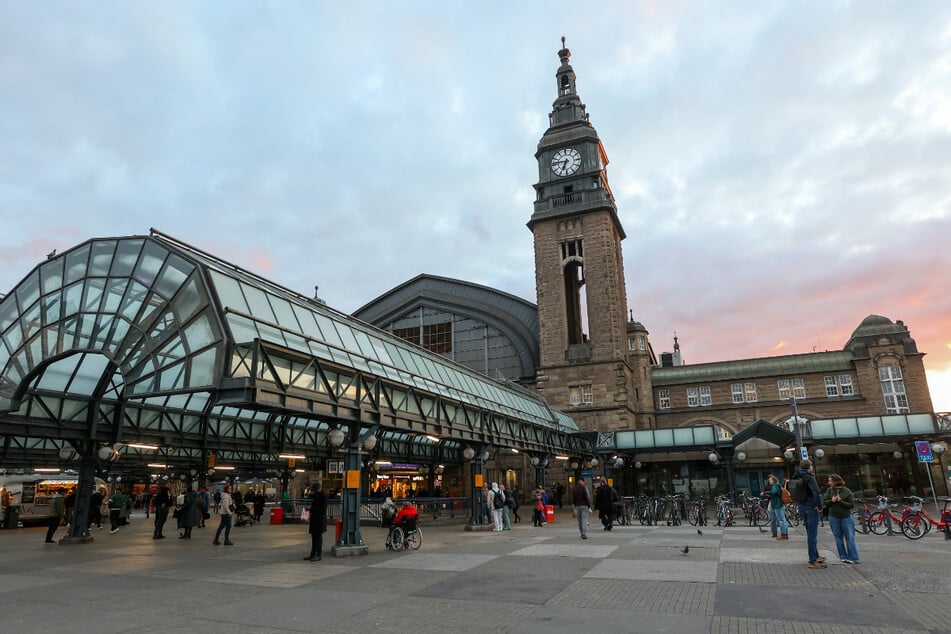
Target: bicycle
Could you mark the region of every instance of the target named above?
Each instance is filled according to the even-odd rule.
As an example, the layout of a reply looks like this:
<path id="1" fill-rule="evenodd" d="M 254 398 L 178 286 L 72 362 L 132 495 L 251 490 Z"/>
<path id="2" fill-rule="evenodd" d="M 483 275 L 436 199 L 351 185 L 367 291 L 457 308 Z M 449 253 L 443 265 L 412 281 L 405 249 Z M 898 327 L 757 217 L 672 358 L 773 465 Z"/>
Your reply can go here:
<path id="1" fill-rule="evenodd" d="M 691 525 L 696 526 L 707 526 L 707 516 L 706 501 L 704 497 L 700 495 L 700 497 L 692 501 L 688 510 L 688 520 Z"/>
<path id="2" fill-rule="evenodd" d="M 924 499 L 916 496 L 909 496 L 914 503 L 907 514 L 902 518 L 900 525 L 902 533 L 908 538 L 914 540 L 919 539 L 929 532 L 933 527 L 940 531 L 945 531 L 951 528 L 951 510 L 947 509 L 951 502 L 951 498 L 941 498 L 945 503 L 940 518 L 937 520 L 931 517 L 923 508 Z"/>
<path id="3" fill-rule="evenodd" d="M 422 543 L 422 532 L 415 522 L 408 522 L 401 526 L 394 526 L 389 532 L 386 539 L 385 547 L 396 552 L 406 549 L 418 550 Z"/>
<path id="4" fill-rule="evenodd" d="M 729 496 L 725 495 L 721 495 L 716 497 L 717 511 L 717 526 L 722 526 L 729 527 L 733 525 L 734 514 L 733 507 L 733 503 Z"/>
<path id="5" fill-rule="evenodd" d="M 885 496 L 878 496 L 878 511 L 872 513 L 868 520 L 869 529 L 874 533 L 878 535 L 884 535 L 890 530 L 894 531 L 893 526 L 898 527 L 911 511 L 906 506 L 901 515 L 896 515 L 891 509 L 897 508 L 898 504 L 890 504 L 891 500 Z"/>
<path id="6" fill-rule="evenodd" d="M 787 523 L 791 526 L 798 527 L 802 522 L 798 504 L 794 502 L 783 505 L 787 520 Z"/>

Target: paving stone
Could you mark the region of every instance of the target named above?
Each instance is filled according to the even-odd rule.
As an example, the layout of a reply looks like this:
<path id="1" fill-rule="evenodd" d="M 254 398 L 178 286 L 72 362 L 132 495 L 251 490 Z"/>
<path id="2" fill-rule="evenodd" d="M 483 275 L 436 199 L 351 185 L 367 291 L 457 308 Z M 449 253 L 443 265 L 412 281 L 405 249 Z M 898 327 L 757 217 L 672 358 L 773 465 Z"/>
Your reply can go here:
<path id="1" fill-rule="evenodd" d="M 632 580 L 699 582 L 716 582 L 717 576 L 717 563 L 706 561 L 682 561 L 632 560 L 603 560 L 583 576 L 587 578 L 625 579 Z"/>
<path id="2" fill-rule="evenodd" d="M 549 605 L 568 607 L 623 610 L 663 613 L 713 615 L 715 586 L 708 583 L 661 582 L 593 579 L 585 578 L 570 585 L 549 601 Z"/>
<path id="3" fill-rule="evenodd" d="M 724 616 L 714 616 L 709 630 L 710 634 L 924 634 L 924 630 L 845 624 L 833 624 L 771 619 L 759 619 Z"/>
<path id="4" fill-rule="evenodd" d="M 770 563 L 785 564 L 800 563 L 804 565 L 808 562 L 808 554 L 805 548 L 795 550 L 783 548 L 754 548 L 721 548 L 719 554 L 719 561 L 725 562 Z M 830 564 L 838 561 L 837 555 L 830 551 L 819 548 L 819 556 L 824 556 Z"/>
<path id="5" fill-rule="evenodd" d="M 417 551 L 412 551 L 390 560 L 371 565 L 376 568 L 389 568 L 409 570 L 441 571 L 460 572 L 474 568 L 494 559 L 498 555 L 450 554 L 425 553 Z"/>
<path id="6" fill-rule="evenodd" d="M 721 562 L 718 571 L 718 583 L 731 584 L 748 584 L 768 586 L 783 586 L 794 585 L 803 587 L 873 589 L 873 585 L 859 573 L 856 567 L 844 564 L 838 565 L 830 565 L 827 569 L 816 570 L 808 568 L 805 564 L 776 564 Z"/>
<path id="7" fill-rule="evenodd" d="M 901 592 L 887 591 L 883 593 L 890 600 L 901 608 L 910 616 L 929 630 L 951 630 L 951 594 Z"/>
<path id="8" fill-rule="evenodd" d="M 583 557 L 601 559 L 610 555 L 618 547 L 614 545 L 584 544 L 580 543 L 570 544 L 558 544 L 547 543 L 538 544 L 519 549 L 510 554 L 514 556 L 537 557 Z"/>

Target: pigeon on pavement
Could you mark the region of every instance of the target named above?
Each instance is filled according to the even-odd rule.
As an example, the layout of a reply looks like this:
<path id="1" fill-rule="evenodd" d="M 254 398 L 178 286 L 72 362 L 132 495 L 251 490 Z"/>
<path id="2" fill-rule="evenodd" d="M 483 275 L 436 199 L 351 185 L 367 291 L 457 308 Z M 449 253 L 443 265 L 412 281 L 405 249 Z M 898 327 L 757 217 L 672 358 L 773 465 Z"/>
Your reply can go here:
<path id="1" fill-rule="evenodd" d="M 702 530 L 698 529 L 697 532 L 698 535 L 702 536 L 703 534 Z"/>
<path id="2" fill-rule="evenodd" d="M 689 552 L 689 545 L 685 545 L 684 549 L 682 550 L 682 554 L 683 556 L 687 556 Z"/>

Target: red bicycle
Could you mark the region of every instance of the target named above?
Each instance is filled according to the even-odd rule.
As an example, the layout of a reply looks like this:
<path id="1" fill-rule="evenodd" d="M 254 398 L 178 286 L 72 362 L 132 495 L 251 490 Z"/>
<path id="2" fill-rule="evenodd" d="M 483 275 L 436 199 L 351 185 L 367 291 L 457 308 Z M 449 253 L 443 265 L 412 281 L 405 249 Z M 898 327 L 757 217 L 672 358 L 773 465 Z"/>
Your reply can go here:
<path id="1" fill-rule="evenodd" d="M 938 530 L 948 530 L 951 526 L 951 511 L 948 507 L 951 502 L 951 498 L 941 498 L 944 504 L 940 519 L 936 520 L 923 510 L 924 499 L 916 496 L 910 496 L 914 503 L 910 511 L 901 521 L 901 532 L 910 539 L 915 540 L 919 539 L 929 532 L 933 526 Z"/>
<path id="2" fill-rule="evenodd" d="M 891 504 L 891 500 L 885 496 L 878 496 L 878 511 L 872 513 L 867 520 L 867 524 L 870 531 L 878 535 L 883 535 L 887 533 L 890 527 L 894 526 L 894 531 L 898 528 L 904 520 L 912 511 L 907 507 L 903 510 L 901 515 L 895 514 L 892 509 L 897 508 L 898 504 Z"/>

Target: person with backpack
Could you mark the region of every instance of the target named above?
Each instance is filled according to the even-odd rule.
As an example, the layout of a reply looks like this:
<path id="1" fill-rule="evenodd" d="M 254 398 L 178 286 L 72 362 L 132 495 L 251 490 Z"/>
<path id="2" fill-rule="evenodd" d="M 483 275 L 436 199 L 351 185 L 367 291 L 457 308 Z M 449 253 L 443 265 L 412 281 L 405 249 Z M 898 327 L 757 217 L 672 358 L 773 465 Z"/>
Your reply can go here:
<path id="1" fill-rule="evenodd" d="M 510 493 L 507 492 L 504 484 L 500 484 L 499 487 L 500 492 L 503 498 L 503 506 L 501 510 L 502 518 L 503 531 L 507 531 L 511 529 L 511 520 L 510 516 L 511 502 L 512 502 Z"/>
<path id="2" fill-rule="evenodd" d="M 488 495 L 489 508 L 491 509 L 494 525 L 493 532 L 502 532 L 503 528 L 502 521 L 502 510 L 504 507 L 504 502 L 505 498 L 504 493 L 501 492 L 497 483 L 493 482 L 489 490 Z"/>
<path id="3" fill-rule="evenodd" d="M 813 466 L 811 460 L 805 459 L 800 462 L 799 469 L 786 485 L 793 499 L 798 505 L 807 536 L 808 561 L 808 567 L 814 569 L 826 568 L 825 558 L 819 555 L 817 542 L 820 517 L 823 507 L 822 496 L 817 482 L 812 472 Z"/>
<path id="4" fill-rule="evenodd" d="M 788 525 L 784 508 L 784 494 L 785 488 L 781 486 L 777 477 L 773 474 L 768 474 L 767 486 L 763 493 L 763 497 L 769 500 L 768 513 L 772 538 L 779 540 L 788 540 Z M 777 524 L 779 529 L 779 534 L 777 534 Z"/>

